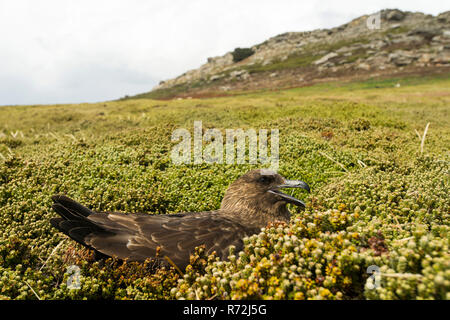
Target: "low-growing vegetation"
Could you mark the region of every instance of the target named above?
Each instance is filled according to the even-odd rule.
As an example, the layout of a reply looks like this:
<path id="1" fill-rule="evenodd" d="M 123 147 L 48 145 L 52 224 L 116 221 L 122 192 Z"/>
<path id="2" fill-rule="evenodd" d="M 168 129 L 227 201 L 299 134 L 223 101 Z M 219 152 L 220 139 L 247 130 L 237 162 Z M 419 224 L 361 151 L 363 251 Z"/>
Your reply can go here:
<path id="1" fill-rule="evenodd" d="M 435 78 L 374 80 L 345 84 L 325 84 L 282 91 L 256 92 L 220 98 L 171 100 L 132 99 L 94 104 L 0 107 L 0 299 L 450 299 L 449 202 L 449 147 L 450 77 Z M 202 248 L 198 248 L 186 270 L 167 268 L 154 270 L 151 260 L 144 264 L 109 260 L 94 262 L 91 253 L 51 227 L 48 220 L 56 215 L 51 209 L 51 195 L 62 192 L 93 209 L 158 214 L 217 209 L 229 183 L 256 165 L 199 164 L 175 165 L 171 162 L 171 131 L 181 127 L 192 131 L 195 120 L 202 120 L 204 128 L 280 129 L 280 172 L 284 177 L 301 179 L 311 185 L 312 193 L 306 197 L 299 191 L 290 191 L 308 204 L 305 212 L 292 207 L 292 223 L 269 225 L 258 234 L 246 239 L 243 252 L 231 251 L 228 261 L 219 261 L 214 255 L 206 256 Z M 68 268 L 73 265 L 80 267 L 80 289 L 70 289 Z M 372 276 L 373 265 L 379 272 Z"/>

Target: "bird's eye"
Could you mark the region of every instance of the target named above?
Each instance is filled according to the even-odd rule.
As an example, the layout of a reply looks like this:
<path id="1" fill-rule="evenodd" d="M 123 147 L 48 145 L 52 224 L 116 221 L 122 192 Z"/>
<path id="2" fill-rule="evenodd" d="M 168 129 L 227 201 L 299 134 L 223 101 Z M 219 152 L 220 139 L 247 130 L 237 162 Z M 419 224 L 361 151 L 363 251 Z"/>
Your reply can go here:
<path id="1" fill-rule="evenodd" d="M 271 178 L 270 176 L 261 176 L 258 180 L 258 182 L 263 183 L 270 183 L 272 179 Z"/>

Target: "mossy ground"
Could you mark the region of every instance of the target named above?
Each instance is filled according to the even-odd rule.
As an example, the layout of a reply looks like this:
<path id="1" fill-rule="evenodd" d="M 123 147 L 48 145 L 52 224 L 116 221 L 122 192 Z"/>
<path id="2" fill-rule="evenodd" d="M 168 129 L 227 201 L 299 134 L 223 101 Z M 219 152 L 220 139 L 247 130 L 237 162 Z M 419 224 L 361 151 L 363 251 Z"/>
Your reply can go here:
<path id="1" fill-rule="evenodd" d="M 400 79 L 343 84 L 335 83 L 281 91 L 262 91 L 220 98 L 159 101 L 144 99 L 73 105 L 0 107 L 0 299 L 149 299 L 198 298 L 236 299 L 255 298 L 278 299 L 450 299 L 450 282 L 448 173 L 450 136 L 450 77 Z M 170 159 L 172 130 L 182 127 L 192 131 L 194 120 L 202 120 L 204 128 L 280 129 L 280 173 L 286 177 L 302 179 L 310 184 L 312 192 L 305 200 L 308 208 L 302 213 L 291 207 L 294 216 L 291 225 L 268 226 L 261 234 L 246 239 L 245 251 L 233 253 L 228 262 L 215 261 L 214 257 L 204 257 L 200 249 L 183 275 L 172 269 L 150 271 L 148 266 L 130 263 L 123 265 L 116 261 L 93 263 L 90 254 L 50 226 L 48 220 L 56 215 L 51 210 L 51 194 L 64 193 L 97 210 L 109 210 L 158 214 L 217 209 L 228 184 L 255 165 L 174 165 Z M 81 290 L 67 289 L 67 267 L 73 264 L 81 268 Z M 371 277 L 366 271 L 369 265 L 377 265 L 382 273 L 380 288 L 370 289 Z M 420 137 L 430 122 L 422 153 Z M 294 191 L 295 196 L 305 198 L 305 194 Z"/>

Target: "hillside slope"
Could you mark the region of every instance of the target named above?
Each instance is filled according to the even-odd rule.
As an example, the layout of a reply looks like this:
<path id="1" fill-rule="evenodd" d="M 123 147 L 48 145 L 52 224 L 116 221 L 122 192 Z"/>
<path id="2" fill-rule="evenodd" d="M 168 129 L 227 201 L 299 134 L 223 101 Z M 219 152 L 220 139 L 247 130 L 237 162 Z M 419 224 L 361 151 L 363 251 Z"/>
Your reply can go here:
<path id="1" fill-rule="evenodd" d="M 330 29 L 321 29 L 308 32 L 290 32 L 276 36 L 245 50 L 231 51 L 222 56 L 209 58 L 207 62 L 198 69 L 188 71 L 174 79 L 163 81 L 150 92 L 138 95 L 131 98 L 162 98 L 214 96 L 264 88 L 282 88 L 303 86 L 324 81 L 366 79 L 372 77 L 385 77 L 442 73 L 450 73 L 450 11 L 434 16 L 421 13 L 405 12 L 398 10 L 382 10 L 380 14 L 380 28 L 369 29 L 367 25 L 368 15 L 360 17 L 346 24 Z"/>

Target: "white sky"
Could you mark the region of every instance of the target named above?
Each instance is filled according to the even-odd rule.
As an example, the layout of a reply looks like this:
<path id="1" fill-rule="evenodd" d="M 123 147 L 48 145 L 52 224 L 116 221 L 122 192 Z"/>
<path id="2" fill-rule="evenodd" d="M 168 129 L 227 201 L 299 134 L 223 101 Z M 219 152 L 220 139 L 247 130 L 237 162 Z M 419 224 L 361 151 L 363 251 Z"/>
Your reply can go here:
<path id="1" fill-rule="evenodd" d="M 361 15 L 374 13 L 385 8 L 396 8 L 409 11 L 418 11 L 435 15 L 450 9 L 450 4 L 446 0 L 363 1 L 326 0 L 322 1 L 279 0 L 275 1 L 257 0 L 173 0 L 169 1 L 113 0 L 0 0 L 0 105 L 17 104 L 41 104 L 91 102 L 115 99 L 124 96 L 148 91 L 161 80 L 175 77 L 206 62 L 207 57 L 222 55 L 236 47 L 246 47 L 262 42 L 272 36 L 289 31 L 309 31 L 314 29 L 335 27 Z"/>

